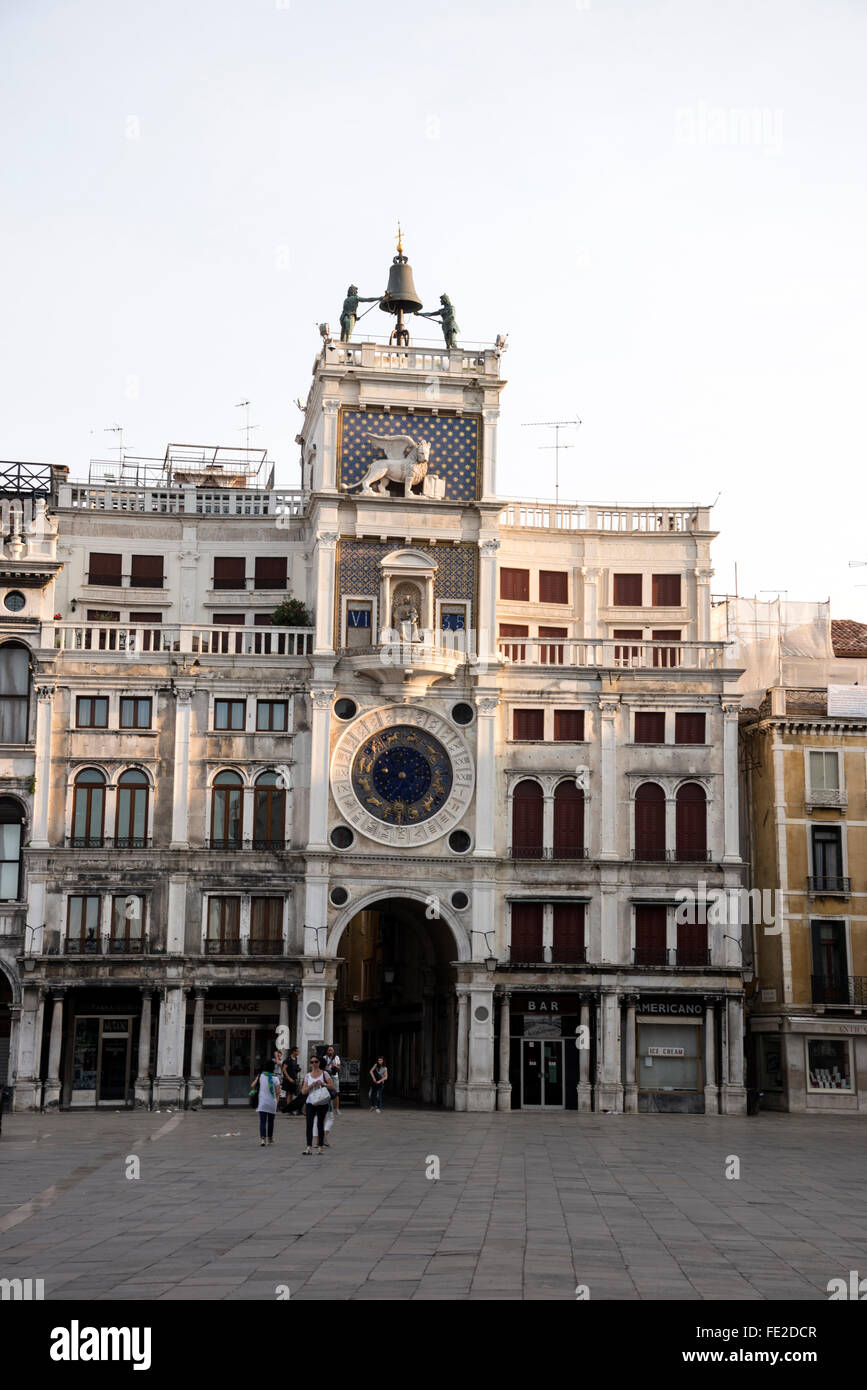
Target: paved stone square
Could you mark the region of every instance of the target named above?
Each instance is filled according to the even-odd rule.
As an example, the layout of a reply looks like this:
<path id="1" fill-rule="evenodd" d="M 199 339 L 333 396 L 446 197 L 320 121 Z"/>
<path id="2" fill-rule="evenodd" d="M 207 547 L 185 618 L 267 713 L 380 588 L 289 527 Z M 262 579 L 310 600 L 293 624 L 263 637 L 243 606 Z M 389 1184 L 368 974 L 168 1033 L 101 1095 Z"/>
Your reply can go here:
<path id="1" fill-rule="evenodd" d="M 395 1107 L 379 1114 L 348 1109 L 336 1122 L 329 1151 L 302 1158 L 303 1120 L 277 1116 L 275 1146 L 259 1148 L 256 1115 L 247 1109 L 176 1113 L 83 1112 L 4 1116 L 0 1155 L 0 1277 L 43 1278 L 46 1299 L 274 1300 L 279 1286 L 289 1286 L 291 1299 L 575 1299 L 577 1285 L 588 1285 L 591 1300 L 827 1300 L 827 1280 L 867 1269 L 867 1185 L 864 1181 L 865 1126 L 858 1118 L 762 1116 L 748 1118 L 556 1113 L 474 1115 Z M 731 1156 L 740 1159 L 740 1179 L 724 1176 Z M 140 1160 L 140 1178 L 127 1178 L 130 1157 Z M 428 1177 L 437 1157 L 440 1180 Z"/>

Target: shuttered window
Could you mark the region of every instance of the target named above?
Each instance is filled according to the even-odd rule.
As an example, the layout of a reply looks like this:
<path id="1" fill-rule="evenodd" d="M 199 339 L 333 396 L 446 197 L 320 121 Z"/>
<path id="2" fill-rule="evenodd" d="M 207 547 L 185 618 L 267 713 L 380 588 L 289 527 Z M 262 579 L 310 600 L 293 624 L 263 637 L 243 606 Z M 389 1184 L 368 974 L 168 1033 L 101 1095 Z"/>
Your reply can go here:
<path id="1" fill-rule="evenodd" d="M 505 568 L 500 568 L 500 600 L 522 601 L 529 602 L 529 570 L 525 569 Z"/>
<path id="2" fill-rule="evenodd" d="M 568 628 L 562 627 L 540 626 L 538 634 L 540 640 L 539 653 L 540 664 L 564 664 L 564 645 L 560 639 L 565 639 L 568 635 Z"/>
<path id="3" fill-rule="evenodd" d="M 663 790 L 657 783 L 644 783 L 637 789 L 635 799 L 635 859 L 660 861 L 665 859 L 665 798 Z"/>
<path id="4" fill-rule="evenodd" d="M 213 585 L 214 589 L 245 589 L 245 579 L 246 561 L 244 556 L 218 557 L 214 557 L 214 576 Z"/>
<path id="5" fill-rule="evenodd" d="M 502 640 L 505 639 L 527 637 L 529 630 L 527 624 L 517 624 L 501 623 L 499 627 L 500 647 L 500 652 L 509 661 L 524 661 L 526 657 L 526 646 L 522 643 L 518 643 Z"/>
<path id="6" fill-rule="evenodd" d="M 568 604 L 568 574 L 565 572 L 540 570 L 539 575 L 539 603 Z"/>
<path id="7" fill-rule="evenodd" d="M 553 945 L 552 956 L 553 962 L 564 963 L 582 963 L 585 957 L 585 905 L 581 903 L 555 903 L 553 907 Z"/>
<path id="8" fill-rule="evenodd" d="M 544 710 L 515 709 L 513 713 L 513 739 L 521 741 L 542 741 L 544 737 Z"/>
<path id="9" fill-rule="evenodd" d="M 652 579 L 652 604 L 656 607 L 681 607 L 681 576 L 677 574 L 653 574 Z"/>
<path id="10" fill-rule="evenodd" d="M 638 904 L 635 909 L 635 963 L 642 965 L 663 965 L 667 964 L 666 947 L 666 909 L 665 905 L 647 904 Z"/>
<path id="11" fill-rule="evenodd" d="M 642 576 L 638 574 L 615 574 L 613 582 L 613 602 L 615 606 L 638 607 L 642 606 Z"/>
<path id="12" fill-rule="evenodd" d="M 133 587 L 145 587 L 162 588 L 164 580 L 164 560 L 162 555 L 135 555 L 131 556 L 131 577 L 130 582 Z"/>
<path id="13" fill-rule="evenodd" d="M 541 786 L 532 780 L 523 780 L 515 789 L 513 796 L 512 823 L 512 857 L 535 859 L 543 858 L 543 798 Z"/>
<path id="14" fill-rule="evenodd" d="M 634 738 L 635 743 L 654 744 L 663 744 L 665 740 L 665 712 L 646 712 L 642 711 L 635 714 Z"/>
<path id="15" fill-rule="evenodd" d="M 698 783 L 686 783 L 678 789 L 676 797 L 676 855 L 678 860 L 695 861 L 704 861 L 707 856 L 707 818 L 706 798 L 704 790 Z"/>
<path id="16" fill-rule="evenodd" d="M 584 718 L 585 712 L 581 710 L 554 710 L 554 741 L 584 741 Z"/>
<path id="17" fill-rule="evenodd" d="M 652 665 L 660 667 L 675 667 L 680 665 L 681 657 L 680 649 L 676 647 L 666 648 L 654 647 Z M 654 643 L 667 641 L 680 642 L 682 635 L 681 630 L 652 630 L 652 639 Z"/>
<path id="18" fill-rule="evenodd" d="M 255 561 L 255 575 L 254 584 L 256 589 L 285 589 L 287 581 L 287 556 L 258 556 Z"/>
<path id="19" fill-rule="evenodd" d="M 704 713 L 678 712 L 675 716 L 675 742 L 679 744 L 703 744 L 705 740 L 705 717 Z"/>
<path id="20" fill-rule="evenodd" d="M 677 923 L 677 964 L 689 966 L 705 966 L 708 962 L 708 937 L 707 926 L 697 922 L 695 923 Z"/>
<path id="21" fill-rule="evenodd" d="M 88 582 L 93 585 L 111 586 L 120 587 L 122 583 L 122 554 L 90 552 L 89 561 L 89 571 Z"/>
<path id="22" fill-rule="evenodd" d="M 543 960 L 543 903 L 511 903 L 511 936 L 510 957 L 513 962 L 538 963 Z"/>
<path id="23" fill-rule="evenodd" d="M 584 857 L 584 792 L 576 786 L 574 779 L 559 783 L 554 792 L 554 820 L 553 841 L 554 859 L 575 859 Z"/>

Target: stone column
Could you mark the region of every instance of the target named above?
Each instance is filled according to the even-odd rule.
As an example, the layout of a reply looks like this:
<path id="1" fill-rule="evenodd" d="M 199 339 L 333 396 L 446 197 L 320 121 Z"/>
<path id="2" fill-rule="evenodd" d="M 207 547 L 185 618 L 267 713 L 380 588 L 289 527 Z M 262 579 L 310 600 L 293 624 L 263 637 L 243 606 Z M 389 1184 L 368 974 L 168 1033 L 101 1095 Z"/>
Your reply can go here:
<path id="1" fill-rule="evenodd" d="M 168 954 L 183 954 L 185 945 L 185 916 L 187 879 L 185 875 L 172 875 L 169 877 L 166 934 L 166 950 Z"/>
<path id="2" fill-rule="evenodd" d="M 598 567 L 582 566 L 581 571 L 583 582 L 583 597 L 582 634 L 584 638 L 589 639 L 596 638 L 602 635 L 599 628 L 598 609 L 598 580 L 602 571 Z"/>
<path id="3" fill-rule="evenodd" d="M 15 1082 L 18 1056 L 19 1029 L 22 1010 L 20 1004 L 12 1004 L 10 1008 L 10 1034 L 9 1057 L 9 1070 L 6 1084 L 14 1087 Z"/>
<path id="4" fill-rule="evenodd" d="M 315 630 L 315 653 L 322 656 L 334 654 L 334 635 L 336 568 L 337 531 L 317 531 L 313 553 L 314 591 L 316 595 Z"/>
<path id="5" fill-rule="evenodd" d="M 323 1038 L 325 1023 L 327 979 L 325 973 L 319 974 L 306 969 L 303 977 L 298 1032 L 299 1060 L 304 1074 L 308 1070 L 311 1044 Z"/>
<path id="6" fill-rule="evenodd" d="M 289 1015 L 289 1003 L 291 990 L 281 987 L 278 992 L 279 996 L 278 1039 L 278 1044 L 281 1048 L 284 1062 L 292 1045 Z"/>
<path id="7" fill-rule="evenodd" d="M 30 847 L 36 849 L 49 848 L 48 829 L 50 794 L 52 718 L 52 704 L 54 687 L 49 685 L 36 686 L 35 761 L 34 765 L 35 787 L 33 798 L 33 818 Z"/>
<path id="8" fill-rule="evenodd" d="M 596 1110 L 620 1113 L 623 1108 L 623 1088 L 620 1071 L 620 1055 L 619 1000 L 615 990 L 602 990 L 600 1004 L 599 1054 L 597 1062 Z"/>
<path id="9" fill-rule="evenodd" d="M 739 704 L 724 700 L 722 706 L 724 721 L 723 757 L 724 771 L 723 781 L 724 789 L 724 848 L 723 863 L 740 862 L 739 841 L 738 776 L 738 722 Z"/>
<path id="10" fill-rule="evenodd" d="M 173 778 L 172 832 L 171 849 L 188 849 L 188 811 L 190 788 L 190 742 L 193 687 L 177 687 L 176 691 Z"/>
<path id="11" fill-rule="evenodd" d="M 600 698 L 599 704 L 601 720 L 601 774 L 600 859 L 617 859 L 617 773 L 616 750 L 616 721 L 620 698 L 612 697 Z"/>
<path id="12" fill-rule="evenodd" d="M 333 1034 L 334 998 L 336 990 L 336 986 L 332 986 L 326 989 L 325 1014 L 325 1040 L 327 1044 L 333 1044 Z"/>
<path id="13" fill-rule="evenodd" d="M 435 1101 L 434 1064 L 434 1037 L 436 1013 L 436 1004 L 435 983 L 429 977 L 425 982 L 423 997 L 422 1028 L 422 1063 L 421 1096 L 424 1103 L 431 1103 Z"/>
<path id="14" fill-rule="evenodd" d="M 624 1061 L 625 1067 L 623 1108 L 625 1113 L 638 1113 L 638 1087 L 636 1081 L 636 999 L 632 996 L 627 996 L 625 1003 L 626 1020 L 625 1037 L 625 1054 Z"/>
<path id="15" fill-rule="evenodd" d="M 744 1054 L 743 1041 L 744 1019 L 744 998 L 742 994 L 726 996 L 727 1028 L 727 1080 L 723 1083 L 722 1114 L 746 1114 L 746 1091 L 744 1083 Z"/>
<path id="16" fill-rule="evenodd" d="M 201 1108 L 203 1097 L 203 1075 L 202 1071 L 204 1036 L 204 1021 L 206 990 L 196 989 L 194 995 L 194 1014 L 191 1044 L 190 1075 L 187 1084 L 187 1105 L 195 1109 Z"/>
<path id="17" fill-rule="evenodd" d="M 16 1112 L 38 1110 L 41 1099 L 42 1087 L 39 1071 L 42 1042 L 43 1002 L 42 991 L 39 986 L 29 986 L 25 984 L 22 990 L 22 1005 L 17 1033 L 18 1051 L 13 1107 Z"/>
<path id="18" fill-rule="evenodd" d="M 543 843 L 544 851 L 549 852 L 553 849 L 554 827 L 554 794 L 549 782 L 546 778 L 543 784 Z"/>
<path id="19" fill-rule="evenodd" d="M 510 1020 L 510 992 L 504 989 L 500 996 L 499 1022 L 500 1026 L 499 1051 L 499 1078 L 497 1086 L 497 1111 L 511 1111 L 511 1096 L 512 1088 L 510 1080 L 511 1037 Z"/>
<path id="20" fill-rule="evenodd" d="M 312 691 L 311 760 L 309 802 L 309 838 L 308 849 L 328 850 L 328 825 L 331 710 L 335 692 L 334 687 L 321 687 Z"/>
<path id="21" fill-rule="evenodd" d="M 477 751 L 475 809 L 475 856 L 493 857 L 495 853 L 495 828 L 496 814 L 495 803 L 496 759 L 495 738 L 497 713 L 499 702 L 496 697 L 477 698 L 477 718 L 476 741 Z"/>
<path id="22" fill-rule="evenodd" d="M 696 613 L 697 625 L 696 640 L 700 642 L 707 642 L 711 640 L 711 592 L 710 585 L 714 570 L 697 568 L 695 572 L 696 584 Z"/>
<path id="23" fill-rule="evenodd" d="M 161 991 L 157 1059 L 157 1076 L 154 1086 L 154 1103 L 158 1106 L 167 1105 L 181 1107 L 184 1095 L 183 1061 L 186 1014 L 186 991 L 182 986 L 169 984 Z"/>
<path id="24" fill-rule="evenodd" d="M 49 1052 L 48 1069 L 43 1096 L 43 1110 L 59 1108 L 61 1093 L 60 1067 L 63 1036 L 63 1005 L 65 989 L 52 989 L 52 1013 Z"/>
<path id="25" fill-rule="evenodd" d="M 457 1053 L 456 1049 L 457 1029 L 457 1013 L 454 994 L 449 994 L 447 1001 L 447 1017 L 446 1021 L 447 1037 L 446 1078 L 443 1088 L 443 1104 L 448 1108 L 456 1108 L 455 1102 L 457 1067 Z"/>
<path id="26" fill-rule="evenodd" d="M 579 1047 L 578 1054 L 578 1066 L 579 1076 L 577 1088 L 577 1107 L 579 1112 L 589 1112 L 592 1107 L 592 1087 L 590 1079 L 590 1065 L 591 1011 L 589 1002 L 582 1000 L 580 1008 L 580 1024 L 582 1031 L 582 1039 L 586 1041 L 586 1046 Z"/>
<path id="27" fill-rule="evenodd" d="M 474 626 L 477 630 L 476 651 L 480 669 L 485 670 L 492 664 L 496 666 L 498 662 L 497 589 L 497 554 L 500 547 L 499 540 L 491 538 L 479 541 L 480 563 L 479 588 L 479 611 L 475 618 Z"/>
<path id="28" fill-rule="evenodd" d="M 705 1114 L 717 1114 L 719 1109 L 719 1088 L 716 1081 L 715 999 L 705 998 L 704 1048 L 705 1058 L 705 1082 L 704 1086 Z"/>
<path id="29" fill-rule="evenodd" d="M 496 1104 L 496 1090 L 493 1079 L 494 1063 L 493 976 L 488 976 L 490 983 L 483 985 L 475 984 L 471 991 L 469 1002 L 469 1049 L 467 1087 L 467 1110 L 479 1112 L 494 1111 Z"/>
<path id="30" fill-rule="evenodd" d="M 468 1107 L 467 1102 L 467 1073 L 469 1052 L 467 1031 L 468 1009 L 468 992 L 466 987 L 458 987 L 458 1005 L 456 1039 L 456 1072 L 454 1104 L 455 1111 L 466 1111 Z"/>
<path id="31" fill-rule="evenodd" d="M 336 468 L 337 442 L 337 427 L 339 407 L 339 401 L 335 399 L 328 399 L 323 402 L 322 409 L 323 418 L 322 433 L 321 458 L 316 461 L 321 472 L 319 480 L 311 480 L 311 489 L 333 492 L 337 487 Z"/>
<path id="32" fill-rule="evenodd" d="M 497 431 L 499 412 L 495 409 L 484 409 L 482 413 L 484 425 L 482 441 L 482 497 L 487 500 L 496 499 Z"/>
<path id="33" fill-rule="evenodd" d="M 152 991 L 148 986 L 142 989 L 142 1000 L 139 1033 L 137 1073 L 135 1083 L 135 1107 L 145 1107 L 151 1104 L 151 1087 L 150 1064 L 152 1022 Z"/>

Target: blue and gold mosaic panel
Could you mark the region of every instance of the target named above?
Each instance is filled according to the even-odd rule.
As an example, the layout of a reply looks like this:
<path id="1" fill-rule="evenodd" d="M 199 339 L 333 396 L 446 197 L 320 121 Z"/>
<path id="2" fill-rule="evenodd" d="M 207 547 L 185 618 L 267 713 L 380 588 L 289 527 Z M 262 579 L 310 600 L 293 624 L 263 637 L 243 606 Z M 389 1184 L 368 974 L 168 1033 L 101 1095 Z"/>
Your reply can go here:
<path id="1" fill-rule="evenodd" d="M 344 595 L 375 597 L 379 595 L 381 579 L 381 563 L 385 556 L 398 549 L 404 548 L 403 540 L 379 541 L 343 539 L 338 544 L 335 610 L 335 640 L 339 645 L 339 625 L 342 599 Z M 434 597 L 449 602 L 470 602 L 469 626 L 474 625 L 477 596 L 477 546 L 471 543 L 441 544 L 427 548 L 414 546 L 436 563 L 434 578 Z"/>
<path id="2" fill-rule="evenodd" d="M 382 454 L 368 439 L 368 435 L 408 435 L 416 440 L 425 439 L 430 443 L 429 472 L 445 480 L 445 499 L 461 501 L 475 500 L 479 495 L 481 466 L 481 422 L 477 415 L 460 416 L 419 412 L 402 413 L 372 409 L 359 410 L 343 407 L 339 418 L 337 475 L 339 488 L 357 490 L 370 465 Z"/>

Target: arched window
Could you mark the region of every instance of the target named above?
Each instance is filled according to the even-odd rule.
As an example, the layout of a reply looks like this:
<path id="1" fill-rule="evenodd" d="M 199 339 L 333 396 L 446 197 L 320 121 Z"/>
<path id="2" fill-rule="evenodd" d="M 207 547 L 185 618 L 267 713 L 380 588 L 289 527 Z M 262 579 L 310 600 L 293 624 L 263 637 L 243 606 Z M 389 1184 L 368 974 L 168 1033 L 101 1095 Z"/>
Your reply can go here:
<path id="1" fill-rule="evenodd" d="M 146 846 L 147 836 L 149 783 L 146 775 L 139 769 L 132 769 L 120 775 L 117 786 L 117 808 L 115 832 L 115 845 L 120 848 L 141 848 Z"/>
<path id="2" fill-rule="evenodd" d="M 21 901 L 21 846 L 24 815 L 21 805 L 11 797 L 0 797 L 0 901 Z"/>
<path id="3" fill-rule="evenodd" d="M 10 642 L 0 646 L 0 743 L 26 743 L 28 739 L 28 723 L 30 672 L 30 653 L 23 644 Z"/>
<path id="4" fill-rule="evenodd" d="M 75 848 L 101 847 L 103 840 L 105 801 L 105 779 L 102 773 L 95 769 L 85 769 L 76 776 L 74 786 L 71 844 Z"/>
<path id="5" fill-rule="evenodd" d="M 664 860 L 666 852 L 665 831 L 665 795 L 662 787 L 655 783 L 645 783 L 638 787 L 635 797 L 635 858 L 643 860 Z"/>
<path id="6" fill-rule="evenodd" d="M 241 847 L 243 831 L 243 780 L 237 772 L 225 771 L 218 774 L 214 780 L 212 798 L 211 844 L 213 848 L 233 849 Z"/>
<path id="7" fill-rule="evenodd" d="M 572 779 L 559 783 L 554 792 L 554 816 L 553 851 L 555 859 L 580 859 L 585 857 L 584 838 L 584 793 Z"/>
<path id="8" fill-rule="evenodd" d="M 283 848 L 285 844 L 285 807 L 286 795 L 282 779 L 277 773 L 270 771 L 261 774 L 256 780 L 254 795 L 254 816 L 253 849 Z"/>
<path id="9" fill-rule="evenodd" d="M 543 796 L 541 786 L 536 781 L 524 780 L 516 786 L 513 796 L 512 827 L 512 858 L 539 859 L 543 857 Z"/>
<path id="10" fill-rule="evenodd" d="M 678 790 L 676 796 L 676 855 L 678 860 L 693 861 L 704 861 L 707 857 L 707 819 L 706 796 L 703 786 L 690 782 L 682 785 Z"/>

